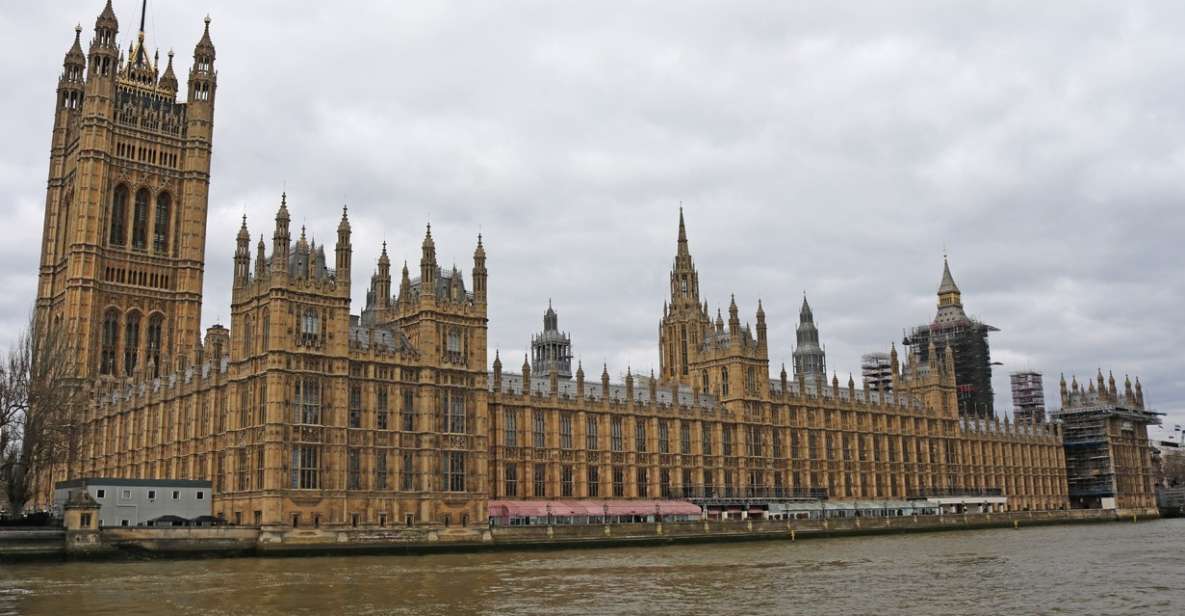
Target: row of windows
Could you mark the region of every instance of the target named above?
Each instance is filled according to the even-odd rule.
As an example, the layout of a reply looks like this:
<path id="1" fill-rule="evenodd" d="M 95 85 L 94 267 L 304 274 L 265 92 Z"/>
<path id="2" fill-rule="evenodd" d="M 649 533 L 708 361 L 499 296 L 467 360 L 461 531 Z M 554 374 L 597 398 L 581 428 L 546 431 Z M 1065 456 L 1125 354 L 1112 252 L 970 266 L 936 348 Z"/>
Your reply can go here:
<path id="1" fill-rule="evenodd" d="M 176 168 L 179 162 L 179 156 L 175 153 L 150 147 L 121 142 L 116 144 L 116 155 L 122 158 L 126 158 L 150 164 L 160 164 L 167 167 Z"/>
<path id="2" fill-rule="evenodd" d="M 125 246 L 129 244 L 135 250 L 147 250 L 151 196 L 148 188 L 141 188 L 136 191 L 130 213 L 129 209 L 129 189 L 124 183 L 115 187 L 110 209 L 108 243 L 113 246 Z M 152 236 L 152 251 L 157 254 L 168 254 L 172 209 L 172 198 L 169 192 L 163 191 L 156 195 L 154 215 L 151 222 Z"/>
<path id="3" fill-rule="evenodd" d="M 346 454 L 346 488 L 350 490 L 391 490 L 396 476 L 391 470 L 387 455 L 375 455 L 369 473 L 364 472 L 363 451 L 358 448 L 349 448 Z M 322 489 L 322 473 L 327 471 L 320 446 L 312 445 L 301 445 L 293 448 L 292 454 L 290 484 L 293 489 Z M 445 451 L 440 453 L 440 489 L 447 492 L 466 492 L 466 452 Z M 415 456 L 412 452 L 404 452 L 397 456 L 400 462 L 400 469 L 398 473 L 398 491 L 415 491 L 419 489 L 430 489 L 430 486 L 417 486 Z M 240 455 L 245 455 L 245 451 L 240 451 Z M 262 487 L 262 475 L 259 483 Z"/>
<path id="4" fill-rule="evenodd" d="M 111 267 L 106 267 L 104 273 L 104 281 L 121 284 L 128 284 L 153 288 L 166 289 L 170 288 L 171 277 L 166 274 L 142 270 Z"/>

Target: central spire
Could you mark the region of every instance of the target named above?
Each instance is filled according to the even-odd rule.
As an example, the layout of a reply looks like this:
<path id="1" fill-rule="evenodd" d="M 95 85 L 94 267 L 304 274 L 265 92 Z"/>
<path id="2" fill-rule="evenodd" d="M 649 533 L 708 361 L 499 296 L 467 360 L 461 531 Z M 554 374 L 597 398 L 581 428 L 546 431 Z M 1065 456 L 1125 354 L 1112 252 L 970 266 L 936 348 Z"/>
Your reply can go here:
<path id="1" fill-rule="evenodd" d="M 139 31 L 142 39 L 145 31 L 146 9 L 147 0 L 142 0 L 142 7 L 140 25 Z"/>

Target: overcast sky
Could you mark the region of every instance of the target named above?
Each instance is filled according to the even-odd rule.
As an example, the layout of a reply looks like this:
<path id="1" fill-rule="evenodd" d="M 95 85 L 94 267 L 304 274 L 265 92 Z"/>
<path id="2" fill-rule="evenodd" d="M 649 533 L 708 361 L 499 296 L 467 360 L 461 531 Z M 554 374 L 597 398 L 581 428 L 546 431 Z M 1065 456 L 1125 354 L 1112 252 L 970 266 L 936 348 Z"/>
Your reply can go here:
<path id="1" fill-rule="evenodd" d="M 182 82 L 208 12 L 219 70 L 203 313 L 204 324 L 228 320 L 233 242 L 243 212 L 254 235 L 270 235 L 281 190 L 287 189 L 292 217 L 320 241 L 332 241 L 341 206 L 348 202 L 355 235 L 354 313 L 360 309 L 381 241 L 415 270 L 425 223 L 431 221 L 440 261 L 469 273 L 476 235 L 484 234 L 490 269 L 489 344 L 516 370 L 551 297 L 577 354 L 592 371 L 607 361 L 613 375 L 657 369 L 657 329 L 674 255 L 678 205 L 685 207 L 690 245 L 712 313 L 735 293 L 744 320 L 751 321 L 760 297 L 769 316 L 772 374 L 789 361 L 802 291 L 810 297 L 831 367 L 858 375 L 860 354 L 888 349 L 904 328 L 932 320 L 945 248 L 968 312 L 1001 329 L 991 337 L 997 409 L 1011 408 L 1006 373 L 1023 367 L 1044 371 L 1051 407 L 1056 405 L 1057 374 L 1093 375 L 1098 368 L 1141 377 L 1149 404 L 1185 422 L 1185 109 L 1185 4 L 1178 2 L 555 2 L 327 2 L 202 0 L 148 3 L 148 45 L 177 51 Z M 76 23 L 83 24 L 84 49 L 103 1 L 7 2 L 0 14 L 3 135 L 0 180 L 9 234 L 0 245 L 0 345 L 9 346 L 33 305 L 55 84 Z M 140 2 L 117 0 L 123 48 L 135 37 Z"/>

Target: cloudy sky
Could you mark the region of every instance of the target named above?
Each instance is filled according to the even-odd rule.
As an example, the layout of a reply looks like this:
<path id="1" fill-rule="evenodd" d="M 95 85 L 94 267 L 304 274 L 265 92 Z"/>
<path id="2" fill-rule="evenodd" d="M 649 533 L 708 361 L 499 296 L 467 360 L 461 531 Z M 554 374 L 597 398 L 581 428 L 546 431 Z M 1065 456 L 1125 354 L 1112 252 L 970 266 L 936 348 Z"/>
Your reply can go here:
<path id="1" fill-rule="evenodd" d="M 705 297 L 714 311 L 733 294 L 750 321 L 760 297 L 770 318 L 771 373 L 789 361 L 801 293 L 808 292 L 832 366 L 846 378 L 864 352 L 885 350 L 907 327 L 931 320 L 945 248 L 969 312 L 1001 329 L 992 341 L 998 409 L 1010 408 L 1006 372 L 1023 368 L 1043 370 L 1048 394 L 1055 397 L 1058 373 L 1092 375 L 1099 368 L 1141 376 L 1149 403 L 1185 423 L 1185 43 L 1185 4 L 1170 2 L 579 2 L 325 2 L 204 0 L 148 3 L 148 45 L 176 49 L 183 81 L 206 14 L 211 14 L 219 75 L 203 318 L 206 324 L 227 319 L 234 234 L 244 212 L 254 235 L 269 234 L 280 193 L 286 188 L 294 219 L 320 240 L 331 240 L 342 204 L 349 204 L 355 232 L 355 311 L 382 241 L 415 268 L 425 223 L 431 221 L 440 259 L 469 271 L 476 235 L 484 234 L 491 274 L 490 345 L 516 366 L 551 297 L 586 366 L 607 362 L 614 375 L 657 368 L 657 328 L 675 246 L 677 211 L 682 203 Z M 5 147 L 0 152 L 0 188 L 11 234 L 0 245 L 0 344 L 9 345 L 34 301 L 54 88 L 77 22 L 88 39 L 102 0 L 9 3 L 0 14 Z M 140 2 L 117 0 L 123 47 L 134 37 Z"/>

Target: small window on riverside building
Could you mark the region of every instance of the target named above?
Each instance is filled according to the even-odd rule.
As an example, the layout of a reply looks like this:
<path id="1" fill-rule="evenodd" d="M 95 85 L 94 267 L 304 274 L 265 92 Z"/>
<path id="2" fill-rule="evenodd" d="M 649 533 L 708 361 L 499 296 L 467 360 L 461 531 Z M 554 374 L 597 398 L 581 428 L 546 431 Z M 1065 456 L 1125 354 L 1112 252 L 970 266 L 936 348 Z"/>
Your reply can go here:
<path id="1" fill-rule="evenodd" d="M 172 499 L 175 500 L 179 500 L 180 496 L 180 492 L 175 490 L 173 491 L 172 492 Z"/>
<path id="2" fill-rule="evenodd" d="M 154 490 L 148 490 L 147 493 L 147 497 L 149 501 L 154 501 L 156 498 L 156 491 Z"/>
<path id="3" fill-rule="evenodd" d="M 104 489 L 99 489 L 96 494 L 97 498 L 102 499 L 103 497 L 104 499 L 106 494 Z"/>
<path id="4" fill-rule="evenodd" d="M 204 492 L 200 491 L 196 492 L 196 499 L 199 500 L 203 500 L 204 498 Z"/>

